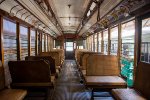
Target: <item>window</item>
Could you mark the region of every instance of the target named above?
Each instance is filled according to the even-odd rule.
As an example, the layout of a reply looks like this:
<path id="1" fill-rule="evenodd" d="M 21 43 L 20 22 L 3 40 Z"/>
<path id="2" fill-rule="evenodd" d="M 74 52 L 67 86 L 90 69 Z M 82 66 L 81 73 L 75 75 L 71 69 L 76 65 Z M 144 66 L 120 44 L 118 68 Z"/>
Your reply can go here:
<path id="1" fill-rule="evenodd" d="M 101 46 L 102 36 L 101 38 L 102 33 L 99 33 L 98 36 L 99 37 L 98 40 L 98 52 L 101 52 Z"/>
<path id="2" fill-rule="evenodd" d="M 45 34 L 42 34 L 42 52 L 45 52 Z"/>
<path id="3" fill-rule="evenodd" d="M 45 45 L 46 47 L 45 48 L 47 53 L 48 47 L 48 43 L 47 45 L 48 39 L 46 34 L 45 37 Z"/>
<path id="4" fill-rule="evenodd" d="M 113 28 L 111 28 L 111 34 L 110 32 L 111 36 L 110 38 L 111 42 L 111 47 L 110 54 L 113 55 L 117 55 L 118 45 L 118 26 L 117 26 Z"/>
<path id="5" fill-rule="evenodd" d="M 127 84 L 128 86 L 132 86 L 133 84 L 133 70 L 134 66 L 133 68 L 134 58 L 134 45 L 135 41 L 134 43 L 135 31 L 135 22 L 134 20 L 123 24 L 122 25 L 122 35 L 121 33 L 122 37 L 121 36 L 122 42 L 121 55 L 120 59 L 121 57 L 121 75 L 122 75 L 126 78 Z"/>
<path id="6" fill-rule="evenodd" d="M 94 37 L 94 51 L 97 52 L 97 33 L 93 35 Z"/>
<path id="7" fill-rule="evenodd" d="M 30 44 L 31 48 L 31 54 L 29 55 L 34 56 L 35 56 L 35 43 L 36 39 L 35 30 L 31 30 L 31 46 Z"/>
<path id="8" fill-rule="evenodd" d="M 66 51 L 73 51 L 73 42 L 66 42 Z"/>
<path id="9" fill-rule="evenodd" d="M 5 76 L 6 80 L 6 85 L 8 85 L 10 83 L 11 79 L 9 72 L 8 65 L 8 61 L 12 60 L 11 61 L 17 60 L 17 52 L 16 37 L 16 24 L 14 23 L 4 19 L 3 22 L 3 41 L 4 55 L 4 60 L 5 74 L 6 72 Z"/>
<path id="10" fill-rule="evenodd" d="M 90 46 L 89 37 L 87 37 L 87 50 L 90 50 Z"/>
<path id="11" fill-rule="evenodd" d="M 4 34 L 4 40 L 3 38 L 4 42 L 3 44 L 4 48 L 4 60 L 6 63 L 10 60 L 17 60 L 17 50 L 16 46 L 17 48 L 16 41 L 16 24 L 7 20 L 4 19 L 3 22 L 4 20 L 4 27 L 3 25 L 4 30 L 3 28 Z"/>
<path id="12" fill-rule="evenodd" d="M 150 18 L 145 18 L 147 19 L 143 19 L 142 22 L 142 27 L 141 42 L 141 61 L 145 62 L 150 63 Z"/>
<path id="13" fill-rule="evenodd" d="M 28 56 L 28 29 L 26 27 L 22 26 L 20 26 L 20 36 L 21 50 L 21 60 L 25 60 L 25 57 Z"/>
<path id="14" fill-rule="evenodd" d="M 104 32 L 103 30 L 103 34 L 104 44 L 104 54 L 107 54 L 108 52 L 108 30 L 107 28 Z"/>
<path id="15" fill-rule="evenodd" d="M 90 39 L 91 47 L 91 51 L 95 51 L 93 49 L 94 46 L 93 45 L 93 35 L 91 35 Z"/>

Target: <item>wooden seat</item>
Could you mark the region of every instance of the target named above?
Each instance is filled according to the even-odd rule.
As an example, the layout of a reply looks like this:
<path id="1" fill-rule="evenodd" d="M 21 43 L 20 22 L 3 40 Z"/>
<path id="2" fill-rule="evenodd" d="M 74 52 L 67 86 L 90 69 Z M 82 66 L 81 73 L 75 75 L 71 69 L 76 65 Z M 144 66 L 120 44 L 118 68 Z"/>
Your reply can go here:
<path id="1" fill-rule="evenodd" d="M 80 76 L 84 76 L 86 75 L 86 69 L 87 63 L 87 59 L 89 56 L 94 54 L 101 55 L 103 53 L 91 52 L 84 52 L 81 56 L 80 60 L 80 64 L 79 69 L 81 70 L 81 74 L 83 74 Z M 82 77 L 82 78 L 83 78 L 84 77 Z"/>
<path id="2" fill-rule="evenodd" d="M 5 89 L 1 91 L 0 92 L 0 100 L 23 100 L 27 93 L 27 91 L 19 89 Z"/>
<path id="3" fill-rule="evenodd" d="M 19 86 L 17 87 L 41 87 L 39 86 L 44 87 L 53 87 L 53 85 L 50 75 L 50 67 L 47 63 L 42 60 L 38 61 L 9 61 L 8 63 L 12 80 L 11 86 L 15 87 Z"/>
<path id="4" fill-rule="evenodd" d="M 143 97 L 140 93 L 133 89 L 114 89 L 113 88 L 112 93 L 117 100 L 145 100 L 147 99 Z"/>
<path id="5" fill-rule="evenodd" d="M 50 68 L 51 75 L 56 75 L 57 74 L 56 71 L 55 60 L 50 56 L 29 56 L 25 57 L 25 60 L 45 60 L 48 64 L 49 62 Z"/>
<path id="6" fill-rule="evenodd" d="M 86 87 L 91 88 L 92 90 L 92 94 L 91 98 L 93 99 L 94 95 L 94 91 L 98 89 L 100 91 L 110 91 L 111 89 L 118 88 L 126 88 L 127 86 L 125 81 L 120 77 L 119 76 L 119 72 L 118 61 L 117 56 L 111 55 L 91 54 L 93 55 L 89 55 L 87 59 L 86 70 L 86 75 L 84 75 L 84 78 Z"/>
<path id="7" fill-rule="evenodd" d="M 121 77 L 117 76 L 85 76 L 86 86 L 90 87 L 94 88 L 92 87 L 97 88 L 118 88 L 116 87 L 122 88 L 120 87 L 125 88 L 126 87 L 126 83 Z"/>
<path id="8" fill-rule="evenodd" d="M 4 68 L 3 68 L 0 60 L 0 100 L 23 100 L 27 93 L 27 91 L 26 90 L 18 89 L 6 89 L 5 86 L 5 81 L 4 72 Z"/>
<path id="9" fill-rule="evenodd" d="M 55 58 L 55 64 L 56 66 L 60 66 L 61 68 L 62 62 L 62 61 L 60 53 L 57 51 L 52 51 L 50 52 L 42 52 L 38 55 L 41 56 L 51 56 L 54 60 Z"/>
<path id="10" fill-rule="evenodd" d="M 150 73 L 150 64 L 144 63 L 145 62 L 140 62 L 137 67 L 137 68 L 135 76 L 135 80 L 134 84 L 133 89 L 113 89 L 112 92 L 113 96 L 118 100 L 143 100 L 150 99 L 150 79 L 149 81 Z"/>

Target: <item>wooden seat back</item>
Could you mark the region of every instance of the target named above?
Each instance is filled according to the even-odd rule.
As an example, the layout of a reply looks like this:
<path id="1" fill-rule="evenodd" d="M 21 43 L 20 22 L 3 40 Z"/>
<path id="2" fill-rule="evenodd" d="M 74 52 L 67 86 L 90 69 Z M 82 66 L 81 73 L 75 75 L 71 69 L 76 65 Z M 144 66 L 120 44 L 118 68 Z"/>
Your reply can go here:
<path id="1" fill-rule="evenodd" d="M 55 62 L 56 66 L 60 66 L 61 64 L 61 58 L 58 52 L 54 51 L 52 52 L 42 52 L 38 55 L 41 56 L 51 56 L 54 60 L 55 58 Z"/>
<path id="2" fill-rule="evenodd" d="M 75 57 L 76 61 L 81 61 L 79 60 L 80 58 L 80 54 L 83 52 L 87 52 L 89 50 L 83 49 L 75 49 Z"/>
<path id="3" fill-rule="evenodd" d="M 82 66 L 82 69 L 85 70 L 86 70 L 87 58 L 90 56 L 88 55 L 97 54 L 101 54 L 103 53 L 91 52 L 85 52 L 81 55 L 80 62 L 80 66 Z"/>
<path id="4" fill-rule="evenodd" d="M 134 86 L 135 90 L 136 90 L 142 94 L 142 95 L 148 99 L 150 99 L 150 64 L 142 62 L 140 62 L 137 67 L 137 69 L 135 75 L 135 79 Z"/>
<path id="5" fill-rule="evenodd" d="M 51 82 L 50 75 L 50 70 L 49 72 L 50 68 L 49 65 L 43 60 L 39 60 L 41 61 L 9 61 L 8 63 L 10 71 L 11 76 L 12 78 L 12 82 L 13 84 L 18 83 L 33 83 L 35 84 L 40 83 Z"/>
<path id="6" fill-rule="evenodd" d="M 24 58 L 26 59 L 24 60 L 32 60 L 30 61 L 37 60 L 44 60 L 49 63 L 50 67 L 50 71 L 52 75 L 55 74 L 56 74 L 55 60 L 50 56 L 28 56 Z"/>
<path id="7" fill-rule="evenodd" d="M 101 76 L 101 75 L 104 76 L 114 76 L 119 75 L 119 71 L 118 62 L 117 56 L 111 55 L 100 55 L 102 54 L 97 55 L 93 54 L 94 55 L 89 55 L 89 57 L 87 59 L 86 74 L 91 76 L 95 76 L 93 75 L 98 76 L 96 75 Z"/>
<path id="8" fill-rule="evenodd" d="M 57 51 L 61 57 L 61 60 L 64 60 L 64 56 L 65 58 L 64 53 L 64 49 L 52 49 L 52 51 L 50 52 Z"/>
<path id="9" fill-rule="evenodd" d="M 4 73 L 4 69 L 2 65 L 2 62 L 0 60 L 0 90 L 4 89 L 5 85 L 5 78 Z"/>

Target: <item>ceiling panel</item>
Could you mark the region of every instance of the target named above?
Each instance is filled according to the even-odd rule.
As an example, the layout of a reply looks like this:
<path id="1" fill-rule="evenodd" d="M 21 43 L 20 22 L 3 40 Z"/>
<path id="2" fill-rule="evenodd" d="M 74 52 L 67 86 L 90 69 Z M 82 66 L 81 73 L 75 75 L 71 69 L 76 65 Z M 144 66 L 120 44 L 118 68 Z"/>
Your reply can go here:
<path id="1" fill-rule="evenodd" d="M 73 31 L 76 31 L 80 23 L 82 16 L 83 18 L 84 13 L 87 8 L 87 6 L 90 0 L 49 0 L 49 2 L 57 18 L 61 24 L 63 28 L 63 31 L 70 30 L 73 28 L 70 26 L 74 26 L 73 29 Z"/>
<path id="2" fill-rule="evenodd" d="M 123 0 L 104 0 L 99 10 L 100 10 L 100 18 L 101 18 L 106 14 L 112 9 L 114 8 L 112 7 L 114 7 Z M 81 30 L 79 34 L 81 36 L 83 33 L 88 32 L 88 29 L 97 22 L 97 15 L 98 11 L 96 11 L 92 17 L 90 19 Z"/>

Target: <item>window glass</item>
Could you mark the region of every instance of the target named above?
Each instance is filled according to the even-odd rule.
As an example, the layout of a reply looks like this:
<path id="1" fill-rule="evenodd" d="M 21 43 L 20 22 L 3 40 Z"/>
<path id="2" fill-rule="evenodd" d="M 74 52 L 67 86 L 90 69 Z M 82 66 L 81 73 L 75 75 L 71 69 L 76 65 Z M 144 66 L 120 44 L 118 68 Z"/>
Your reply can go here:
<path id="1" fill-rule="evenodd" d="M 93 51 L 97 52 L 97 33 L 95 33 L 94 36 L 94 48 L 95 50 Z"/>
<path id="2" fill-rule="evenodd" d="M 4 25 L 3 23 L 4 40 L 3 38 L 4 44 L 3 42 L 4 50 L 4 60 L 6 63 L 10 60 L 17 60 L 17 52 L 16 37 L 16 24 L 7 20 L 4 19 L 3 21 Z"/>
<path id="3" fill-rule="evenodd" d="M 35 34 L 35 30 L 31 30 L 31 46 L 30 44 L 31 48 L 31 54 L 29 55 L 34 56 L 35 56 L 35 42 L 36 38 Z"/>
<path id="4" fill-rule="evenodd" d="M 141 61 L 145 62 L 150 63 L 150 18 L 145 18 L 147 19 L 143 19 L 142 22 L 142 27 L 141 42 Z"/>
<path id="5" fill-rule="evenodd" d="M 101 52 L 101 46 L 102 36 L 101 38 L 102 33 L 99 33 L 98 36 L 99 37 L 98 40 L 98 52 Z"/>
<path id="6" fill-rule="evenodd" d="M 42 52 L 45 52 L 45 34 L 42 34 Z"/>
<path id="7" fill-rule="evenodd" d="M 26 27 L 22 26 L 20 26 L 20 36 L 21 50 L 21 60 L 25 60 L 25 57 L 28 56 L 28 29 Z"/>
<path id="8" fill-rule="evenodd" d="M 134 20 L 123 24 L 122 25 L 122 35 L 121 33 L 122 37 L 121 36 L 122 42 L 121 55 L 120 59 L 121 57 L 121 75 L 125 77 L 127 82 L 128 87 L 129 86 L 132 86 L 133 84 L 133 70 L 134 66 L 133 68 L 134 60 L 134 45 L 135 41 L 134 43 L 135 31 L 135 22 Z"/>
<path id="9" fill-rule="evenodd" d="M 45 38 L 46 36 L 45 43 L 45 49 L 47 53 L 48 48 L 47 41 L 48 43 L 48 39 L 46 34 Z"/>
<path id="10" fill-rule="evenodd" d="M 117 26 L 113 28 L 111 28 L 111 34 L 110 32 L 111 35 L 111 39 L 110 37 L 111 43 L 111 47 L 110 54 L 113 55 L 117 55 L 118 45 L 118 26 Z"/>
<path id="11" fill-rule="evenodd" d="M 104 44 L 104 54 L 107 54 L 108 52 L 108 30 L 107 28 L 104 32 L 103 30 L 103 34 Z"/>
<path id="12" fill-rule="evenodd" d="M 3 22 L 3 41 L 4 57 L 4 61 L 5 73 L 6 73 L 5 75 L 6 83 L 4 84 L 9 85 L 10 81 L 11 83 L 11 78 L 9 72 L 8 65 L 8 61 L 11 61 L 9 60 L 13 61 L 17 60 L 17 52 L 16 37 L 16 24 L 8 20 L 4 19 Z"/>
<path id="13" fill-rule="evenodd" d="M 66 42 L 66 51 L 73 51 L 73 42 Z"/>
<path id="14" fill-rule="evenodd" d="M 92 34 L 90 39 L 91 41 L 91 51 L 94 51 L 93 46 L 94 48 L 93 43 L 93 36 Z"/>

